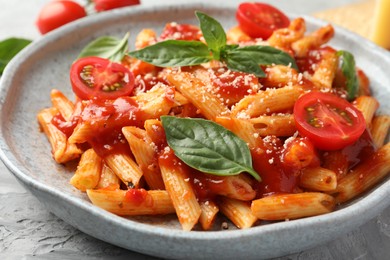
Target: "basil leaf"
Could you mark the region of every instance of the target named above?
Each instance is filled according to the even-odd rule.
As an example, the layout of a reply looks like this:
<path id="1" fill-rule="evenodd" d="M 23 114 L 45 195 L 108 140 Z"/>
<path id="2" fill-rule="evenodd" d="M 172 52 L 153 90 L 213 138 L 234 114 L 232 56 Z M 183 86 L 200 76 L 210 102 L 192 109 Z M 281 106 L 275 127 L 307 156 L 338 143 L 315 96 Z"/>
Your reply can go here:
<path id="1" fill-rule="evenodd" d="M 220 55 L 220 50 L 226 46 L 226 35 L 223 28 L 220 23 L 213 18 L 201 12 L 195 12 L 196 15 L 200 23 L 200 27 L 204 38 L 210 50 L 213 52 L 214 58 L 218 60 Z"/>
<path id="2" fill-rule="evenodd" d="M 235 55 L 241 55 L 244 57 L 250 57 L 257 62 L 258 65 L 270 65 L 274 64 L 285 65 L 290 65 L 294 68 L 298 70 L 297 66 L 294 59 L 287 53 L 276 48 L 269 46 L 253 45 L 255 46 L 246 46 L 234 49 L 227 50 L 227 56 L 231 56 L 234 52 Z"/>
<path id="3" fill-rule="evenodd" d="M 13 57 L 29 44 L 31 43 L 31 40 L 19 38 L 9 38 L 0 42 L 0 75 L 2 74 L 4 70 L 6 65 L 10 62 Z"/>
<path id="4" fill-rule="evenodd" d="M 242 172 L 247 172 L 253 176 L 256 180 L 261 180 L 260 176 L 252 167 L 252 160 L 249 148 L 245 142 L 230 131 L 219 125 L 211 121 L 202 119 L 180 118 L 169 116 L 162 116 L 161 118 L 168 144 L 174 151 L 176 156 L 189 166 L 206 173 L 223 176 L 237 175 Z"/>
<path id="5" fill-rule="evenodd" d="M 230 70 L 249 73 L 253 74 L 256 76 L 261 78 L 266 76 L 266 75 L 259 65 L 256 60 L 255 60 L 250 56 L 237 52 L 231 52 L 223 58 L 227 66 Z"/>
<path id="6" fill-rule="evenodd" d="M 184 66 L 197 65 L 208 62 L 213 58 L 208 48 L 204 43 L 197 41 L 190 41 L 168 40 L 166 41 L 160 42 L 142 49 L 128 53 L 131 56 L 157 66 L 164 67 Z"/>
<path id="7" fill-rule="evenodd" d="M 358 91 L 359 86 L 359 82 L 356 71 L 355 65 L 355 61 L 354 57 L 350 52 L 342 50 L 341 50 L 337 52 L 337 54 L 341 59 L 340 58 L 341 66 L 341 70 L 346 79 L 346 81 L 347 99 L 350 101 L 356 98 Z"/>
<path id="8" fill-rule="evenodd" d="M 122 40 L 114 37 L 105 36 L 97 39 L 87 45 L 81 52 L 78 58 L 86 57 L 95 56 L 108 59 L 115 62 L 118 62 L 122 60 L 128 49 L 128 43 L 129 33 L 127 33 Z"/>

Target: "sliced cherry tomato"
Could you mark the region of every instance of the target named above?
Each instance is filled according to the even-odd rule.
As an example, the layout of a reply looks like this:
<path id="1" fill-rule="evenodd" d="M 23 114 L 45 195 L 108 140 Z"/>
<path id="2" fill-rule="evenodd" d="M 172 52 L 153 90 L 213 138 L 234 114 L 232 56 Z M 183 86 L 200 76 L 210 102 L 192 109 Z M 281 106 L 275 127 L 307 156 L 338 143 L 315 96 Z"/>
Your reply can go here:
<path id="1" fill-rule="evenodd" d="M 362 113 L 346 100 L 329 93 L 311 92 L 300 97 L 296 102 L 294 108 L 294 117 L 296 126 L 300 134 L 307 137 L 318 149 L 327 150 L 337 150 L 345 147 L 355 142 L 362 134 L 366 127 L 365 121 Z"/>
<path id="2" fill-rule="evenodd" d="M 95 57 L 86 57 L 78 60 L 71 66 L 70 77 L 73 91 L 79 98 L 84 100 L 89 99 L 115 99 L 122 96 L 130 95 L 134 86 L 134 76 L 126 67 L 121 64 L 112 62 L 106 59 Z"/>
<path id="3" fill-rule="evenodd" d="M 193 40 L 197 41 L 198 39 L 199 41 L 202 36 L 202 34 L 199 28 L 193 25 L 187 24 L 179 24 L 172 22 L 174 23 L 167 23 L 163 31 L 160 36 L 160 40 L 165 40 L 169 39 L 178 40 L 186 40 L 190 41 Z"/>
<path id="4" fill-rule="evenodd" d="M 140 0 L 93 0 L 95 10 L 98 12 L 109 10 L 117 8 L 129 6 L 136 5 L 140 4 Z"/>
<path id="5" fill-rule="evenodd" d="M 44 6 L 40 12 L 37 19 L 36 24 L 42 35 L 57 28 L 68 23 L 83 17 L 87 15 L 85 10 L 82 6 L 77 3 L 73 1 L 65 0 L 61 0 L 57 1 L 53 1 Z"/>
<path id="6" fill-rule="evenodd" d="M 236 14 L 236 18 L 242 31 L 243 31 L 248 35 L 253 38 L 259 38 L 266 39 L 270 37 L 273 32 L 277 29 L 288 27 L 290 23 L 289 19 L 284 13 L 272 6 L 264 3 L 258 3 L 246 2 L 239 5 Z"/>

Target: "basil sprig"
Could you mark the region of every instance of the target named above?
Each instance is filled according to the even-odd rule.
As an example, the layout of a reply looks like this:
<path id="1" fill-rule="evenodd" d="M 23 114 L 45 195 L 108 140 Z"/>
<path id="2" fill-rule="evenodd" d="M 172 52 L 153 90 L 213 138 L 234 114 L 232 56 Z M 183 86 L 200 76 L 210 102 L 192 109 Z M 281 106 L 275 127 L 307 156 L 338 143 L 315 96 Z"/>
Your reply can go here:
<path id="1" fill-rule="evenodd" d="M 200 24 L 202 33 L 207 45 L 201 42 L 195 41 L 185 41 L 171 40 L 160 42 L 136 51 L 129 52 L 128 54 L 136 58 L 160 67 L 169 67 L 198 65 L 213 60 L 218 60 L 226 63 L 229 69 L 253 74 L 259 77 L 264 77 L 265 73 L 260 67 L 260 65 L 269 65 L 274 64 L 291 65 L 293 68 L 298 69 L 294 59 L 287 53 L 269 46 L 252 46 L 240 47 L 236 45 L 228 45 L 226 39 L 226 35 L 220 23 L 213 18 L 201 12 L 195 12 Z"/>
<path id="2" fill-rule="evenodd" d="M 12 58 L 24 48 L 31 43 L 31 40 L 20 38 L 9 38 L 0 42 L 0 75 L 2 75 L 6 65 L 10 62 Z"/>
<path id="3" fill-rule="evenodd" d="M 255 179 L 260 181 L 261 179 L 257 172 L 252 167 L 252 160 L 249 148 L 245 142 L 230 131 L 219 125 L 209 120 L 189 118 L 179 118 L 171 116 L 162 116 L 161 118 L 168 144 L 174 151 L 175 155 L 185 163 L 191 167 L 206 173 L 223 176 L 227 176 L 236 175 L 242 172 L 247 172 L 252 175 Z"/>
<path id="4" fill-rule="evenodd" d="M 337 54 L 340 58 L 340 62 L 341 70 L 346 80 L 347 99 L 350 101 L 356 98 L 357 94 L 358 94 L 359 82 L 356 71 L 355 64 L 355 60 L 353 55 L 349 52 L 344 50 L 341 50 L 337 52 Z"/>
<path id="5" fill-rule="evenodd" d="M 98 38 L 87 45 L 81 52 L 78 57 L 79 58 L 92 56 L 96 56 L 108 59 L 114 62 L 118 62 L 122 60 L 128 50 L 128 44 L 129 32 L 122 39 L 114 38 L 116 37 L 105 36 Z"/>

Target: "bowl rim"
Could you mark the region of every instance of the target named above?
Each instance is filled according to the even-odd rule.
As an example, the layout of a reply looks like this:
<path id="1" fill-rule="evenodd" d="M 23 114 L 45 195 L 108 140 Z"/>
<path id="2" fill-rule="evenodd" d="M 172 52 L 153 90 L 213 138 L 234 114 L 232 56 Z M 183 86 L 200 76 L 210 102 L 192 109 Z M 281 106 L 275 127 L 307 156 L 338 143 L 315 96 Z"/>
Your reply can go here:
<path id="1" fill-rule="evenodd" d="M 55 197 L 93 214 L 100 218 L 108 219 L 123 228 L 166 238 L 177 238 L 191 240 L 222 240 L 238 239 L 243 236 L 255 237 L 282 230 L 292 230 L 303 227 L 308 228 L 322 226 L 342 224 L 350 229 L 357 226 L 348 224 L 349 217 L 358 215 L 362 224 L 372 218 L 390 204 L 390 200 L 380 199 L 390 195 L 390 180 L 384 181 L 369 191 L 367 195 L 340 209 L 323 215 L 290 221 L 257 226 L 248 229 L 240 230 L 214 231 L 193 231 L 189 232 L 181 230 L 155 226 L 138 222 L 117 216 L 93 205 L 84 199 L 70 196 L 35 179 L 28 174 L 28 169 L 20 164 L 12 152 L 4 136 L 3 124 L 0 128 L 0 158 L 11 172 L 26 185 Z M 35 53 L 41 51 L 49 43 L 82 28 L 106 21 L 117 20 L 141 12 L 169 11 L 172 7 L 188 9 L 199 8 L 221 10 L 232 9 L 232 6 L 223 7 L 212 4 L 194 3 L 190 4 L 169 5 L 161 7 L 146 7 L 140 6 L 109 11 L 76 21 L 46 35 L 35 41 L 17 55 L 7 66 L 0 81 L 0 111 L 3 111 L 9 89 L 17 73 L 19 67 Z M 370 48 L 374 55 L 380 56 L 390 64 L 390 54 L 383 49 L 364 38 L 335 25 L 337 33 L 341 34 L 347 39 L 360 42 Z M 305 15 L 300 15 L 308 22 L 315 26 L 325 25 L 324 21 Z M 3 114 L 1 113 L 0 118 L 2 122 Z"/>

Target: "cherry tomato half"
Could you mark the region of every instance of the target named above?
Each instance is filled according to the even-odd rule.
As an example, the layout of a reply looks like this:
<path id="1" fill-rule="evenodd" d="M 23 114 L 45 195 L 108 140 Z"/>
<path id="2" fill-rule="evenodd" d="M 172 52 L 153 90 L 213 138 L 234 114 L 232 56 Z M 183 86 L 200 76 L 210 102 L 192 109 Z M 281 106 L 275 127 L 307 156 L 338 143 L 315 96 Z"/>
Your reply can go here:
<path id="1" fill-rule="evenodd" d="M 140 0 L 93 0 L 93 1 L 95 5 L 94 7 L 97 12 L 99 12 L 113 9 L 123 7 L 140 4 Z"/>
<path id="2" fill-rule="evenodd" d="M 258 3 L 246 2 L 239 5 L 236 14 L 236 18 L 242 31 L 243 31 L 248 35 L 253 38 L 259 38 L 266 39 L 270 37 L 273 32 L 277 29 L 283 28 L 289 26 L 290 22 L 289 18 L 283 13 L 279 10 L 272 6 L 264 3 Z"/>
<path id="3" fill-rule="evenodd" d="M 73 91 L 79 98 L 84 100 L 89 99 L 115 99 L 121 96 L 131 95 L 134 85 L 134 76 L 126 67 L 121 64 L 112 62 L 106 59 L 95 57 L 88 57 L 77 60 L 72 66 L 70 72 L 70 77 Z"/>
<path id="4" fill-rule="evenodd" d="M 40 12 L 37 19 L 36 24 L 42 35 L 57 28 L 68 23 L 83 17 L 87 15 L 85 10 L 82 6 L 77 3 L 73 1 L 65 0 L 61 0 L 57 1 L 53 1 L 44 6 Z"/>
<path id="5" fill-rule="evenodd" d="M 346 100 L 329 93 L 311 92 L 300 97 L 296 102 L 294 108 L 294 118 L 297 129 L 302 136 L 306 136 L 318 149 L 327 150 L 337 150 L 345 147 L 355 142 L 362 134 L 366 127 L 365 120 L 361 112 Z"/>

